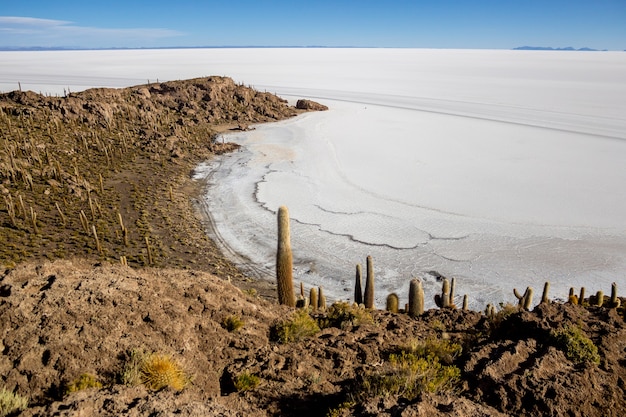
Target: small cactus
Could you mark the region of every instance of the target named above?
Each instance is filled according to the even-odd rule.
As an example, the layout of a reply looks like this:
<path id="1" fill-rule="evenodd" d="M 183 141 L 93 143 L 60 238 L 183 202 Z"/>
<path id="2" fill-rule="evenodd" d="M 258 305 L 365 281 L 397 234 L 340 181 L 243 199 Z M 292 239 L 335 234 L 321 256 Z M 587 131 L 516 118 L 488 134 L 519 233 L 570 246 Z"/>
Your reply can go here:
<path id="1" fill-rule="evenodd" d="M 310 304 L 313 312 L 316 312 L 318 308 L 318 302 L 319 304 L 318 297 L 318 292 L 316 288 L 314 287 L 313 286 L 310 290 L 310 296 L 309 294 Z"/>
<path id="2" fill-rule="evenodd" d="M 396 293 L 392 293 L 387 296 L 386 303 L 386 311 L 388 311 L 394 313 L 398 313 L 399 309 L 399 298 L 397 294 Z"/>
<path id="3" fill-rule="evenodd" d="M 361 264 L 357 264 L 356 266 L 356 270 L 355 289 L 354 300 L 357 305 L 363 304 L 363 300 L 362 279 L 362 271 Z"/>
<path id="4" fill-rule="evenodd" d="M 596 294 L 595 298 L 594 299 L 594 305 L 601 308 L 604 302 L 604 295 L 603 291 L 599 290 Z M 591 299 L 590 302 L 591 304 Z"/>
<path id="5" fill-rule="evenodd" d="M 414 279 L 410 281 L 409 297 L 408 314 L 412 317 L 416 317 L 424 313 L 424 292 L 421 280 Z"/>
<path id="6" fill-rule="evenodd" d="M 371 256 L 367 256 L 366 261 L 366 281 L 364 301 L 365 307 L 369 309 L 374 309 L 374 279 L 373 262 Z"/>
<path id="7" fill-rule="evenodd" d="M 286 206 L 281 206 L 278 211 L 278 242 L 276 264 L 277 288 L 279 304 L 295 307 L 296 303 L 293 285 L 293 258 L 290 241 L 289 218 L 288 210 Z"/>
<path id="8" fill-rule="evenodd" d="M 617 285 L 614 281 L 612 284 L 611 291 L 611 297 L 609 303 L 609 307 L 612 308 L 616 308 L 620 307 L 622 301 L 618 298 L 617 293 Z"/>
<path id="9" fill-rule="evenodd" d="M 541 303 L 545 304 L 549 303 L 548 293 L 550 288 L 550 284 L 549 282 L 545 282 L 542 295 Z"/>

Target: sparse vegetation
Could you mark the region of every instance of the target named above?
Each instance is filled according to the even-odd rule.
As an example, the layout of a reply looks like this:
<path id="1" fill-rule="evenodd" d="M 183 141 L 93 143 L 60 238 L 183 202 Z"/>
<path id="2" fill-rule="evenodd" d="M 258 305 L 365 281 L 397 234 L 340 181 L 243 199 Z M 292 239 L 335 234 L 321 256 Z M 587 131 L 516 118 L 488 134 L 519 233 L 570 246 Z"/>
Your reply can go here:
<path id="1" fill-rule="evenodd" d="M 373 397 L 400 396 L 412 400 L 419 396 L 422 392 L 439 393 L 451 392 L 455 391 L 460 380 L 461 372 L 456 366 L 443 364 L 440 354 L 450 355 L 457 348 L 452 345 L 446 344 L 439 344 L 431 340 L 428 344 L 404 350 L 390 355 L 388 359 L 379 370 L 372 371 L 364 376 L 358 387 L 355 397 L 358 401 L 366 401 Z"/>
<path id="2" fill-rule="evenodd" d="M 318 320 L 320 328 L 335 327 L 343 329 L 356 326 L 373 323 L 372 313 L 362 306 L 341 301 L 342 302 L 336 302 L 329 307 L 325 316 Z"/>
<path id="3" fill-rule="evenodd" d="M 229 332 L 236 332 L 240 330 L 244 325 L 245 323 L 244 322 L 239 316 L 235 315 L 229 315 L 222 320 L 222 327 L 228 331 Z"/>
<path id="4" fill-rule="evenodd" d="M 296 310 L 289 319 L 284 320 L 274 324 L 270 330 L 270 336 L 272 340 L 278 341 L 283 344 L 292 342 L 296 342 L 315 335 L 321 330 L 318 324 L 305 310 Z"/>
<path id="5" fill-rule="evenodd" d="M 0 417 L 3 417 L 11 415 L 19 411 L 25 410 L 28 406 L 28 398 L 22 396 L 7 390 L 3 387 L 0 391 Z"/>
<path id="6" fill-rule="evenodd" d="M 257 387 L 260 382 L 260 378 L 257 376 L 248 372 L 243 372 L 236 377 L 234 383 L 235 389 L 239 392 L 251 390 Z"/>
<path id="7" fill-rule="evenodd" d="M 87 373 L 83 373 L 75 380 L 67 385 L 65 389 L 65 394 L 67 395 L 79 391 L 86 389 L 93 388 L 102 388 L 102 385 L 97 379 L 94 375 Z"/>

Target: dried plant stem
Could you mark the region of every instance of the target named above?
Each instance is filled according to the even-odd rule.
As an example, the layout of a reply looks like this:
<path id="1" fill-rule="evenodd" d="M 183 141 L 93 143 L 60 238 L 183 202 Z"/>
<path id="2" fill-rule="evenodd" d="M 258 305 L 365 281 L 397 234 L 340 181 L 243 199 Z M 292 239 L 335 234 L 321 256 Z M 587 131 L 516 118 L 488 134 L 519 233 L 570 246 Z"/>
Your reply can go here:
<path id="1" fill-rule="evenodd" d="M 104 193 L 103 178 L 101 174 L 97 174 L 99 175 L 99 180 L 100 190 L 101 194 L 105 194 Z"/>

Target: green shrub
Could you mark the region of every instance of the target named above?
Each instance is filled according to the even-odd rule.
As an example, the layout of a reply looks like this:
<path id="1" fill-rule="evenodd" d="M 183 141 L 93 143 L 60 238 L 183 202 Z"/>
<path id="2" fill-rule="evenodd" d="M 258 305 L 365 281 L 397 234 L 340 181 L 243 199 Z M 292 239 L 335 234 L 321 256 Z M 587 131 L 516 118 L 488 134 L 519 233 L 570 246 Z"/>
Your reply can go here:
<path id="1" fill-rule="evenodd" d="M 334 327 L 344 329 L 348 327 L 354 327 L 373 323 L 373 319 L 370 311 L 360 306 L 346 302 L 334 302 L 327 311 L 326 317 L 320 320 L 320 328 Z"/>
<path id="2" fill-rule="evenodd" d="M 66 386 L 65 391 L 66 396 L 71 393 L 90 388 L 101 388 L 102 384 L 97 380 L 95 376 L 87 373 L 83 373 L 85 374 L 80 375 L 76 380 Z"/>
<path id="3" fill-rule="evenodd" d="M 582 331 L 579 327 L 570 325 L 561 329 L 551 332 L 551 336 L 553 344 L 565 353 L 566 357 L 576 364 L 589 363 L 600 364 L 600 358 L 597 347 L 593 343 Z"/>
<path id="4" fill-rule="evenodd" d="M 26 409 L 28 405 L 28 399 L 17 394 L 2 388 L 0 391 L 0 417 L 4 417 L 8 415 L 12 414 L 18 411 L 22 411 Z"/>
<path id="5" fill-rule="evenodd" d="M 296 342 L 312 336 L 318 333 L 320 329 L 316 321 L 304 310 L 298 310 L 293 313 L 291 317 L 272 326 L 270 330 L 270 338 L 284 344 L 292 342 Z"/>
<path id="6" fill-rule="evenodd" d="M 229 332 L 236 332 L 244 326 L 244 321 L 238 316 L 234 315 L 230 315 L 223 319 L 221 323 L 222 327 L 228 331 Z"/>
<path id="7" fill-rule="evenodd" d="M 248 372 L 243 372 L 237 376 L 234 382 L 235 389 L 239 392 L 251 390 L 257 387 L 260 382 L 260 378 L 257 376 Z"/>
<path id="8" fill-rule="evenodd" d="M 432 339 L 422 343 L 417 343 L 402 349 L 398 353 L 392 354 L 379 370 L 373 373 L 366 374 L 357 389 L 356 400 L 365 401 L 369 398 L 373 397 L 398 395 L 413 400 L 423 392 L 436 393 L 454 392 L 460 379 L 460 371 L 458 367 L 446 364 L 451 362 L 461 351 L 460 345 L 444 340 Z"/>

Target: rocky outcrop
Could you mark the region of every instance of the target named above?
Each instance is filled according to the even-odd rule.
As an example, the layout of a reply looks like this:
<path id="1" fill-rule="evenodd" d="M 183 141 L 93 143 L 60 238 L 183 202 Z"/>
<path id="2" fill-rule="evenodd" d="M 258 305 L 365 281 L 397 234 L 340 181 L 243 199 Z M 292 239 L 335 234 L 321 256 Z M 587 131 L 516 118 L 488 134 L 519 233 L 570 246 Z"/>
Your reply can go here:
<path id="1" fill-rule="evenodd" d="M 305 99 L 299 99 L 296 104 L 296 108 L 298 109 L 310 111 L 323 111 L 328 110 L 328 107 L 317 102 Z"/>

